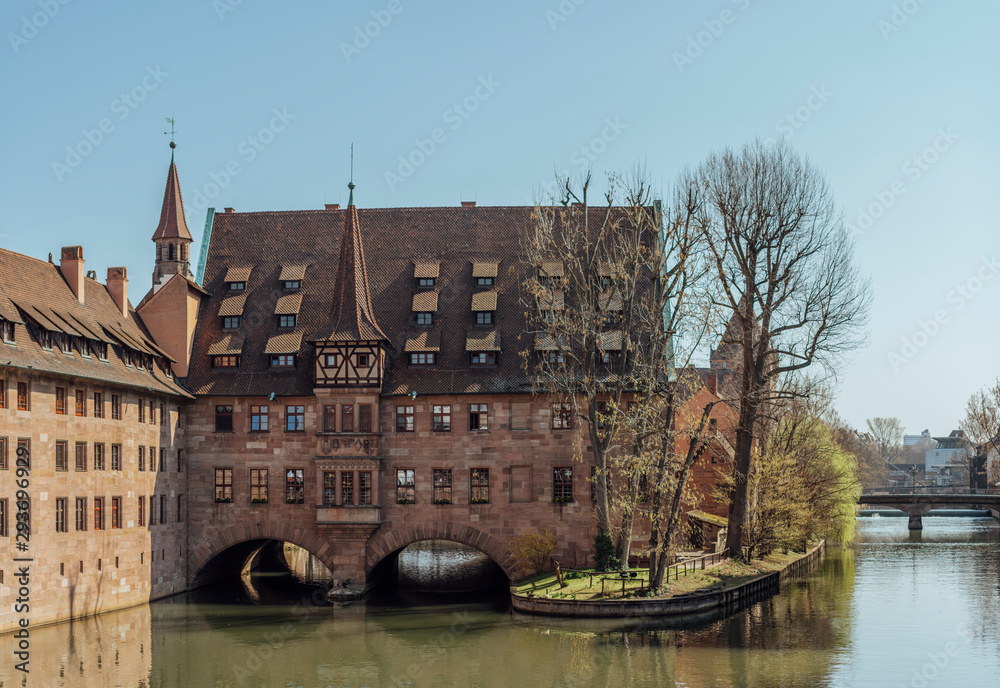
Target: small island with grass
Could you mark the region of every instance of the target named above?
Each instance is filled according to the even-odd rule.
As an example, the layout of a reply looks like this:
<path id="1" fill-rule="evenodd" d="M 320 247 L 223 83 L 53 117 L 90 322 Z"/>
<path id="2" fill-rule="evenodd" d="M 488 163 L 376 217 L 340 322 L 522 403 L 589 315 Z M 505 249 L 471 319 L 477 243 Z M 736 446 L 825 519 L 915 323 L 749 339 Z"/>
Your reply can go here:
<path id="1" fill-rule="evenodd" d="M 590 617 L 623 617 L 691 614 L 777 592 L 784 579 L 809 567 L 819 560 L 825 550 L 825 540 L 812 544 L 806 552 L 771 553 L 765 557 L 744 563 L 720 553 L 687 558 L 667 568 L 663 586 L 653 594 L 649 587 L 649 569 L 629 569 L 613 571 L 599 571 L 595 569 L 557 569 L 526 577 L 511 587 L 512 606 L 516 611 L 533 614 Z"/>

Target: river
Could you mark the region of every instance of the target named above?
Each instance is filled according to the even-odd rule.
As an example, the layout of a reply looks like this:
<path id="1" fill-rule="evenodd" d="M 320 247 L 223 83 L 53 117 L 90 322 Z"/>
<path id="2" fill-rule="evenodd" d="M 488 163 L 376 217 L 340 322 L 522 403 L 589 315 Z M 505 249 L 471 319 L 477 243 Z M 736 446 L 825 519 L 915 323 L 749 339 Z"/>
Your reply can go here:
<path id="1" fill-rule="evenodd" d="M 908 533 L 905 518 L 859 518 L 859 540 L 850 548 L 832 548 L 819 569 L 791 583 L 782 593 L 724 619 L 705 619 L 685 627 L 661 620 L 636 623 L 520 617 L 507 612 L 502 595 L 486 600 L 481 593 L 432 598 L 399 591 L 343 607 L 312 604 L 313 587 L 290 583 L 286 577 L 259 576 L 246 589 L 239 581 L 103 616 L 37 629 L 32 633 L 32 674 L 25 684 L 7 656 L 0 660 L 0 687 L 227 688 L 357 688 L 383 686 L 457 687 L 598 686 L 784 687 L 850 686 L 939 688 L 996 686 L 1000 669 L 1000 524 L 988 518 L 924 517 L 924 532 Z"/>

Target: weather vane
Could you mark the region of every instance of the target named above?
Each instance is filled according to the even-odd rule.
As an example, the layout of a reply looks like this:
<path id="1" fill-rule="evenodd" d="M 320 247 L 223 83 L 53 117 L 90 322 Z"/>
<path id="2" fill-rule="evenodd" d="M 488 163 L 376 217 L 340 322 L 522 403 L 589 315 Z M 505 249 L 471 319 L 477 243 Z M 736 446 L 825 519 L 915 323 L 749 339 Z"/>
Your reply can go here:
<path id="1" fill-rule="evenodd" d="M 170 147 L 172 149 L 176 148 L 176 144 L 174 140 L 175 136 L 175 132 L 174 127 L 175 123 L 175 119 L 167 117 L 165 121 L 170 124 L 171 128 L 170 132 L 164 132 L 164 135 L 168 134 L 171 136 Z"/>

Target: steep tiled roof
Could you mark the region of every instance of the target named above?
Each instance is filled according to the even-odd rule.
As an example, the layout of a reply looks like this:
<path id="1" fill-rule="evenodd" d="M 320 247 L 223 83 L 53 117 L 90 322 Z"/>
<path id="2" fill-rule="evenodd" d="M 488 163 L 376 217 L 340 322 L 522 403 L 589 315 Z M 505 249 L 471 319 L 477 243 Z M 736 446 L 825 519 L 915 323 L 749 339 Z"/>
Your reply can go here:
<path id="1" fill-rule="evenodd" d="M 357 256 L 355 232 L 343 230 L 359 227 L 364 239 L 364 271 L 354 270 L 356 289 L 346 289 L 342 312 L 358 312 L 360 275 L 366 275 L 374 322 L 388 335 L 383 394 L 525 392 L 532 388 L 520 351 L 534 349 L 535 332 L 527 325 L 521 287 L 534 270 L 521 256 L 520 239 L 531 221 L 532 207 L 480 207 L 470 208 L 347 208 L 320 210 L 215 214 L 203 285 L 213 295 L 202 302 L 187 385 L 198 394 L 312 395 L 314 348 L 310 342 L 324 340 L 330 333 L 329 316 L 334 305 L 334 283 L 340 279 L 342 253 Z M 288 265 L 309 265 L 301 286 L 302 299 L 294 332 L 303 334 L 296 369 L 271 375 L 265 349 L 270 338 L 287 331 L 279 330 L 274 308 L 283 295 L 278 277 Z M 246 335 L 239 369 L 211 369 L 207 348 L 225 334 L 217 311 L 226 292 L 224 277 L 230 265 L 255 265 L 247 284 L 240 332 Z M 474 294 L 486 292 L 476 286 L 473 265 L 500 263 L 495 280 L 495 331 L 502 346 L 495 369 L 472 369 L 466 349 L 469 331 L 475 330 L 475 315 L 470 307 Z M 437 306 L 434 329 L 413 329 L 413 296 L 430 293 L 416 289 L 418 266 L 421 274 L 436 276 Z M 438 351 L 436 366 L 428 369 L 408 368 L 408 351 Z M 595 208 L 593 226 L 605 210 Z M 378 334 L 368 332 L 367 340 L 379 339 Z"/>
<path id="2" fill-rule="evenodd" d="M 341 240 L 337 274 L 332 297 L 332 313 L 326 326 L 322 327 L 312 338 L 316 341 L 389 341 L 387 337 L 379 327 L 372 304 L 363 242 L 357 208 L 351 203 L 346 210 Z"/>
<path id="3" fill-rule="evenodd" d="M 71 376 L 181 396 L 190 396 L 174 378 L 167 376 L 162 365 L 154 364 L 151 370 L 126 365 L 120 354 L 121 346 L 158 357 L 165 356 L 153 341 L 138 315 L 130 307 L 128 319 L 124 317 L 105 286 L 91 278 L 84 278 L 84 304 L 78 301 L 56 265 L 0 248 L 0 317 L 16 322 L 14 344 L 0 344 L 0 365 Z M 41 329 L 108 343 L 107 361 L 100 360 L 97 355 L 83 356 L 75 348 L 72 354 L 63 353 L 56 348 L 43 349 L 39 340 Z"/>
<path id="4" fill-rule="evenodd" d="M 159 223 L 152 238 L 154 240 L 176 238 L 192 240 L 184 215 L 183 205 L 177 169 L 172 159 L 169 167 Z"/>

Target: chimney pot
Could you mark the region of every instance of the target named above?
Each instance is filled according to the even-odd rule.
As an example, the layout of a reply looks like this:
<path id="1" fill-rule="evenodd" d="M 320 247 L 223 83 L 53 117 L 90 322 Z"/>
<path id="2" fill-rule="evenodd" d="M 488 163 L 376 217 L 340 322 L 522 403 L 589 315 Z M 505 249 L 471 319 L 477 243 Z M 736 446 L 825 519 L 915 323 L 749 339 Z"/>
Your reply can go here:
<path id="1" fill-rule="evenodd" d="M 82 246 L 68 246 L 61 249 L 60 271 L 78 300 L 81 304 L 85 302 L 84 284 L 85 274 L 85 264 Z"/>
<path id="2" fill-rule="evenodd" d="M 340 204 L 338 203 L 336 204 L 325 204 L 325 209 L 328 210 L 339 210 L 340 208 Z"/>
<path id="3" fill-rule="evenodd" d="M 461 206 L 465 208 L 471 208 L 476 207 L 476 201 L 461 201 Z"/>

